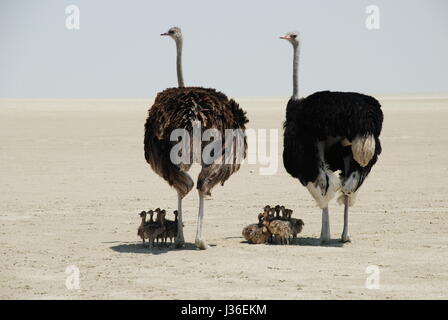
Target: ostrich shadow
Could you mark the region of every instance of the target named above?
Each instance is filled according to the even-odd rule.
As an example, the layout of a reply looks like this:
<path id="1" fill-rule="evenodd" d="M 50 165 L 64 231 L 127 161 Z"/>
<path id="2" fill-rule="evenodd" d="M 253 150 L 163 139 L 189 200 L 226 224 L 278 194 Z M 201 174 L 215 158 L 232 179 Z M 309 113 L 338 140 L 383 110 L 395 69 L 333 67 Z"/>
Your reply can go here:
<path id="1" fill-rule="evenodd" d="M 292 240 L 291 243 L 287 246 L 301 246 L 322 247 L 333 247 L 340 248 L 344 247 L 344 243 L 341 242 L 340 239 L 330 239 L 330 241 L 329 242 L 324 244 L 320 244 L 320 239 L 318 238 L 304 237 L 299 237 L 293 242 Z M 275 246 L 279 246 L 282 244 L 278 243 L 266 243 L 266 245 Z M 239 243 L 249 244 L 249 242 L 245 240 L 244 240 Z"/>
<path id="2" fill-rule="evenodd" d="M 169 252 L 182 251 L 188 251 L 199 250 L 194 243 L 185 243 L 182 248 L 176 248 L 173 246 L 160 246 L 154 245 L 152 249 L 149 249 L 149 247 L 143 247 L 142 242 L 138 243 L 127 243 L 117 245 L 109 247 L 114 251 L 120 253 L 128 253 L 147 254 L 151 254 L 155 255 L 164 254 Z M 208 246 L 214 247 L 212 246 L 216 246 L 212 244 Z"/>
<path id="3" fill-rule="evenodd" d="M 299 246 L 304 246 L 325 247 L 335 247 L 340 248 L 344 247 L 344 243 L 342 243 L 340 239 L 330 239 L 329 242 L 325 243 L 326 244 L 321 244 L 319 238 L 305 237 L 298 237 L 295 241 L 290 244 L 290 245 Z"/>

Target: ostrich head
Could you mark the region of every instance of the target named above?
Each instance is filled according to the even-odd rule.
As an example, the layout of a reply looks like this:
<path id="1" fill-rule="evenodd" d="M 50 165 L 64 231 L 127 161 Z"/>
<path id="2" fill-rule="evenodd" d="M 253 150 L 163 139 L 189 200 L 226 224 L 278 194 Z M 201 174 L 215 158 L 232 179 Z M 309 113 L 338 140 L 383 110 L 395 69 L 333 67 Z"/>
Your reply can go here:
<path id="1" fill-rule="evenodd" d="M 164 221 L 165 221 L 166 211 L 167 210 L 161 210 L 158 215 L 157 217 L 157 221 L 163 225 Z"/>
<path id="2" fill-rule="evenodd" d="M 168 32 L 160 34 L 162 35 L 160 36 L 168 36 L 170 37 L 177 42 L 178 41 L 182 39 L 182 33 L 180 28 L 178 27 L 173 27 L 169 29 Z"/>
<path id="3" fill-rule="evenodd" d="M 258 226 L 261 227 L 262 225 L 263 220 L 265 215 L 265 213 L 259 213 L 258 216 Z"/>
<path id="4" fill-rule="evenodd" d="M 289 41 L 293 46 L 297 46 L 298 45 L 300 40 L 300 36 L 298 32 L 289 32 L 284 36 L 280 37 L 280 39 L 283 39 Z"/>
<path id="5" fill-rule="evenodd" d="M 293 212 L 294 211 L 290 209 L 286 209 L 283 211 L 285 216 L 288 220 L 290 220 Z"/>
<path id="6" fill-rule="evenodd" d="M 142 218 L 146 218 L 147 213 L 144 211 L 143 211 L 139 213 L 139 216 Z"/>
<path id="7" fill-rule="evenodd" d="M 178 222 L 178 210 L 174 210 L 173 215 L 174 213 L 175 218 L 175 222 Z"/>

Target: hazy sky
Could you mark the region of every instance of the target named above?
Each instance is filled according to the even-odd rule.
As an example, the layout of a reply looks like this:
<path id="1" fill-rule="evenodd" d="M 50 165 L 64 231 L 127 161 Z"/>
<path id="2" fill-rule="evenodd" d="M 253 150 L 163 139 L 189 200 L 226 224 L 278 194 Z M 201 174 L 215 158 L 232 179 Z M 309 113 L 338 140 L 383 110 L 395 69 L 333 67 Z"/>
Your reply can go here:
<path id="1" fill-rule="evenodd" d="M 0 98 L 148 98 L 165 88 L 177 85 L 175 69 L 175 45 L 171 39 L 160 37 L 160 33 L 175 25 L 182 28 L 184 36 L 184 76 L 186 85 L 199 85 L 218 88 L 230 96 L 286 96 L 291 95 L 292 46 L 278 37 L 291 30 L 300 30 L 302 38 L 302 51 L 300 65 L 300 96 L 325 89 L 377 93 L 448 92 L 448 0 L 405 0 L 271 1 L 249 0 L 206 1 L 70 0 L 0 0 Z M 80 8 L 80 30 L 68 30 L 65 25 L 66 16 L 65 7 L 72 3 Z M 369 30 L 365 27 L 366 7 L 372 4 L 380 8 L 380 30 Z"/>

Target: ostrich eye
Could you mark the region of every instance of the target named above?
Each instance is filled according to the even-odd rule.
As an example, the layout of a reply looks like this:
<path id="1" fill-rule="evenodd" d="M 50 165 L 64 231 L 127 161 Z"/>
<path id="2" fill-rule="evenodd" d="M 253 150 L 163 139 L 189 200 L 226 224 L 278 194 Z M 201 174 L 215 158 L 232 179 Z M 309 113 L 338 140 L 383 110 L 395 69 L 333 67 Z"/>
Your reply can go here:
<path id="1" fill-rule="evenodd" d="M 291 38 L 295 39 L 297 36 L 298 35 L 291 35 Z"/>
<path id="2" fill-rule="evenodd" d="M 170 34 L 174 34 L 174 31 L 173 30 L 169 30 L 168 34 L 169 33 Z"/>

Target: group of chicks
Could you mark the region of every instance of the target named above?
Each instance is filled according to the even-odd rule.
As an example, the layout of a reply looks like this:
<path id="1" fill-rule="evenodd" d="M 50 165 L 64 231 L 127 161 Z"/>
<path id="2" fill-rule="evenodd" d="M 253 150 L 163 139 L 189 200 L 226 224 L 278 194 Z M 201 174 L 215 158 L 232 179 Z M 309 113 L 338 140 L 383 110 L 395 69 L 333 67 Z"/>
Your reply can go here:
<path id="1" fill-rule="evenodd" d="M 174 243 L 172 239 L 177 237 L 178 227 L 178 212 L 176 209 L 173 213 L 176 219 L 173 221 L 165 219 L 166 215 L 166 210 L 161 210 L 160 208 L 154 209 L 156 210 L 142 211 L 139 215 L 142 219 L 140 225 L 138 229 L 137 235 L 141 237 L 144 246 L 146 246 L 145 239 L 148 239 L 149 245 L 149 249 L 153 247 L 155 241 L 160 248 L 160 244 L 167 244 L 167 239 L 170 238 L 170 244 Z M 147 215 L 151 218 L 147 222 Z M 156 218 L 154 221 L 154 214 L 156 214 Z"/>
<path id="2" fill-rule="evenodd" d="M 284 206 L 277 205 L 273 207 L 266 205 L 263 212 L 258 215 L 259 222 L 256 224 L 252 224 L 247 226 L 243 229 L 242 234 L 247 241 L 252 244 L 276 243 L 287 244 L 291 244 L 291 237 L 294 243 L 297 236 L 302 230 L 304 223 L 301 219 L 296 219 L 291 217 L 293 212 L 293 210 L 285 208 Z"/>

